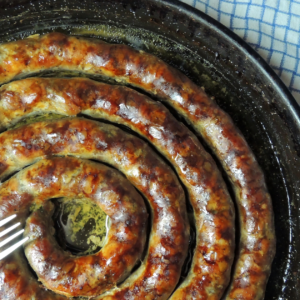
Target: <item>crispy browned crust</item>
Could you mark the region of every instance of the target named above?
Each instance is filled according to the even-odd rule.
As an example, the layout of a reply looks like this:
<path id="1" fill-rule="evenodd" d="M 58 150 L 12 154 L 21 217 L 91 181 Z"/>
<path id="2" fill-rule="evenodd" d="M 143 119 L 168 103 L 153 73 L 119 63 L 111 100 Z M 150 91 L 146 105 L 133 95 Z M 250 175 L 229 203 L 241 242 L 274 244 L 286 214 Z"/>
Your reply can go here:
<path id="1" fill-rule="evenodd" d="M 25 245 L 25 254 L 31 266 L 45 287 L 57 293 L 71 297 L 78 296 L 96 296 L 114 287 L 119 282 L 125 279 L 135 264 L 141 257 L 146 238 L 147 211 L 142 198 L 128 181 L 114 169 L 96 163 L 73 158 L 56 158 L 49 160 L 43 160 L 26 169 L 21 171 L 15 176 L 4 183 L 0 190 L 0 201 L 2 205 L 8 202 L 16 195 L 21 199 L 25 196 L 32 195 L 33 203 L 20 201 L 15 209 L 22 210 L 29 209 L 30 204 L 41 205 L 50 198 L 65 197 L 85 198 L 95 203 L 107 213 L 111 220 L 111 224 L 106 244 L 97 254 L 77 257 L 63 251 L 53 236 L 54 230 L 51 217 L 52 211 L 48 211 L 45 207 L 34 212 L 26 222 L 25 234 L 29 239 Z"/>
<path id="2" fill-rule="evenodd" d="M 266 188 L 263 174 L 246 142 L 228 115 L 221 110 L 203 91 L 182 74 L 154 56 L 133 49 L 124 45 L 110 45 L 100 41 L 71 37 L 58 33 L 53 33 L 34 39 L 26 40 L 5 44 L 0 47 L 2 55 L 2 62 L 0 72 L 0 79 L 2 83 L 7 82 L 11 79 L 44 69 L 60 69 L 81 71 L 85 73 L 105 75 L 141 88 L 157 96 L 171 105 L 185 118 L 206 141 L 213 150 L 225 169 L 233 185 L 235 191 L 241 226 L 241 236 L 238 255 L 232 281 L 227 298 L 232 299 L 257 300 L 263 298 L 266 284 L 275 252 L 275 244 L 274 225 L 271 200 Z M 187 299 L 193 297 L 187 288 L 179 288 L 171 298 L 176 299 Z"/>
<path id="3" fill-rule="evenodd" d="M 186 211 L 184 193 L 176 177 L 170 168 L 157 157 L 146 143 L 135 137 L 128 134 L 113 126 L 89 120 L 75 118 L 49 122 L 39 122 L 0 134 L 0 163 L 3 167 L 1 177 L 20 168 L 48 155 L 71 155 L 101 160 L 116 167 L 124 173 L 127 177 L 145 196 L 148 200 L 152 209 L 152 228 L 150 236 L 148 253 L 145 261 L 139 269 L 118 288 L 111 291 L 117 299 L 122 299 L 129 294 L 131 299 L 167 299 L 179 280 L 181 268 L 187 253 L 189 230 Z M 29 202 L 25 195 L 23 199 L 12 193 L 8 201 L 3 198 L 0 202 L 5 204 L 0 205 L 0 219 L 10 214 L 22 203 Z M 0 263 L 0 276 L 4 276 L 5 260 Z M 13 282 L 10 282 L 12 290 L 14 286 Z M 18 211 L 22 214 L 22 208 Z"/>
<path id="4" fill-rule="evenodd" d="M 208 298 L 212 297 L 219 298 L 223 293 L 229 281 L 231 266 L 234 254 L 234 212 L 231 201 L 221 176 L 213 160 L 203 148 L 192 133 L 182 124 L 178 122 L 164 106 L 137 92 L 125 87 L 109 85 L 82 78 L 68 79 L 60 79 L 30 78 L 7 84 L 0 89 L 0 117 L 3 121 L 3 127 L 6 127 L 26 116 L 41 113 L 59 113 L 71 116 L 80 113 L 125 125 L 147 138 L 174 166 L 180 178 L 187 188 L 190 200 L 193 207 L 196 224 L 197 245 L 195 249 L 191 269 L 186 279 L 181 286 L 188 286 L 191 294 Z M 10 105 L 8 110 L 3 109 L 6 105 Z M 32 101 L 23 101 L 30 98 Z"/>

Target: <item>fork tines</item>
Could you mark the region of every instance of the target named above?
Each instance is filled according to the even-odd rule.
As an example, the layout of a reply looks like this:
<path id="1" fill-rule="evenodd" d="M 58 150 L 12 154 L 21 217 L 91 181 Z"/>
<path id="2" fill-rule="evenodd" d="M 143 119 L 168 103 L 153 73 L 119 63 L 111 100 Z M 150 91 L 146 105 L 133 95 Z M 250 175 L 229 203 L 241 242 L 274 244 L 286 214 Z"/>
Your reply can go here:
<path id="1" fill-rule="evenodd" d="M 28 237 L 26 237 L 21 240 L 0 253 L 0 260 L 1 260 L 27 241 L 28 239 Z M 0 248 L 2 247 L 24 232 L 24 229 L 21 229 L 21 230 L 8 237 L 4 240 L 0 242 Z M 0 232 L 0 238 L 12 231 L 16 228 L 22 223 L 19 222 L 15 224 L 4 230 Z M 18 216 L 16 215 L 12 215 L 0 221 L 0 227 L 1 227 L 6 224 Z"/>

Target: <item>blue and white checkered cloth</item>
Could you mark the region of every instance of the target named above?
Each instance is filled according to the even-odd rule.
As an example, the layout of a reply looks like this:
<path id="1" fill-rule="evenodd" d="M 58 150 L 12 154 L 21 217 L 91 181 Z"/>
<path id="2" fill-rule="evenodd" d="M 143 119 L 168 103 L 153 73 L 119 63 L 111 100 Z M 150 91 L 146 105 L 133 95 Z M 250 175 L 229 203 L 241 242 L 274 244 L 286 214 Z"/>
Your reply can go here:
<path id="1" fill-rule="evenodd" d="M 204 12 L 229 28 L 246 41 L 265 59 L 276 72 L 289 89 L 300 105 L 300 0 L 180 0 Z"/>

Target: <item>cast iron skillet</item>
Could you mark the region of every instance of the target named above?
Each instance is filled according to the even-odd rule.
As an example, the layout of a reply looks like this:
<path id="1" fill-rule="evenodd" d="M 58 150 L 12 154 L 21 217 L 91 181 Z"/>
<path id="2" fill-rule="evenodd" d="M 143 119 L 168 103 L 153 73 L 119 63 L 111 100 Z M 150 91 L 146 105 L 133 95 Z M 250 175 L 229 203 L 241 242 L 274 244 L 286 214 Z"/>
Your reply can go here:
<path id="1" fill-rule="evenodd" d="M 300 155 L 300 113 L 299 108 L 289 91 L 262 58 L 248 45 L 228 29 L 204 14 L 178 1 L 132 0 L 118 0 L 114 1 L 100 0 L 91 1 L 81 0 L 64 0 L 59 1 L 33 0 L 8 0 L 0 2 L 0 42 L 18 39 L 36 33 L 46 33 L 54 30 L 73 34 L 95 36 L 114 43 L 124 43 L 157 55 L 183 72 L 199 85 L 204 86 L 208 94 L 215 97 L 219 105 L 230 114 L 238 127 L 243 133 L 254 152 L 265 174 L 267 184 L 273 200 L 277 241 L 277 251 L 267 289 L 265 299 L 300 299 L 299 260 L 300 242 L 299 244 Z"/>

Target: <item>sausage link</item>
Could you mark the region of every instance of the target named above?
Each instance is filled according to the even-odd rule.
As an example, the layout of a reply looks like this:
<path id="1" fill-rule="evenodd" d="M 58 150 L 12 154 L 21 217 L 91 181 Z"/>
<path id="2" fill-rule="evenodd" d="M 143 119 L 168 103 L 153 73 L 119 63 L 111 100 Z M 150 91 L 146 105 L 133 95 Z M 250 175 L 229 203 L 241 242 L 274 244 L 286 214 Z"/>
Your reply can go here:
<path id="1" fill-rule="evenodd" d="M 167 299 L 175 287 L 179 279 L 182 266 L 187 253 L 189 230 L 185 202 L 184 192 L 177 178 L 170 168 L 153 152 L 145 142 L 113 126 L 89 120 L 73 118 L 49 122 L 39 122 L 2 133 L 0 137 L 0 154 L 1 178 L 22 167 L 49 155 L 70 155 L 99 160 L 103 161 L 117 168 L 126 175 L 129 180 L 142 192 L 149 201 L 152 211 L 152 227 L 150 236 L 148 253 L 141 267 L 133 274 L 118 288 L 111 290 L 109 298 L 124 299 L 128 294 L 130 299 Z M 16 195 L 8 204 L 0 206 L 0 218 L 11 213 L 13 202 L 19 202 Z M 1 263 L 0 268 L 0 275 L 2 276 L 5 263 Z M 13 290 L 13 282 L 11 286 Z"/>
<path id="2" fill-rule="evenodd" d="M 216 103 L 205 94 L 202 89 L 197 86 L 181 73 L 154 56 L 141 51 L 136 50 L 124 45 L 115 45 L 107 44 L 101 41 L 68 36 L 60 33 L 52 33 L 33 39 L 29 39 L 0 45 L 2 63 L 0 69 L 0 81 L 4 83 L 16 78 L 32 73 L 50 69 L 73 70 L 95 75 L 104 75 L 138 87 L 158 97 L 176 109 L 194 128 L 204 139 L 211 148 L 223 166 L 229 177 L 234 189 L 238 208 L 241 233 L 238 255 L 227 299 L 252 300 L 262 299 L 271 268 L 271 264 L 275 254 L 275 233 L 271 199 L 266 187 L 263 174 L 244 138 L 234 125 L 230 117 L 218 107 Z M 187 288 L 179 288 L 172 297 L 176 299 L 185 299 L 194 297 Z"/>
<path id="3" fill-rule="evenodd" d="M 29 78 L 4 85 L 0 90 L 0 117 L 3 121 L 3 128 L 12 125 L 24 117 L 40 113 L 59 113 L 71 116 L 80 113 L 125 125 L 145 137 L 171 162 L 187 189 L 194 211 L 197 244 L 195 248 L 191 269 L 185 281 L 181 284 L 189 287 L 190 293 L 209 299 L 221 296 L 229 282 L 230 271 L 234 253 L 234 212 L 231 201 L 221 176 L 213 160 L 203 148 L 194 135 L 182 124 L 178 122 L 162 104 L 126 87 L 109 85 L 82 78 L 64 79 Z M 9 110 L 3 109 L 9 105 Z M 30 98 L 32 101 L 23 101 Z"/>

